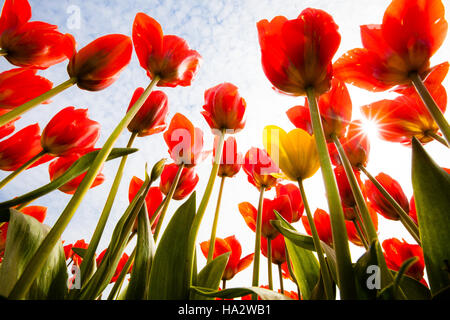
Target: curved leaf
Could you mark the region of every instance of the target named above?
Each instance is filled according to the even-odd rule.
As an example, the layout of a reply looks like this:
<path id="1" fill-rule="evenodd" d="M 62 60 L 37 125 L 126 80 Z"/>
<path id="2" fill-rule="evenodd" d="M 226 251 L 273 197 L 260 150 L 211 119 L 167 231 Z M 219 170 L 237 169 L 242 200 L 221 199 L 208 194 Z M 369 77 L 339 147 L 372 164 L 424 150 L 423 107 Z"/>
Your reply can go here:
<path id="1" fill-rule="evenodd" d="M 256 287 L 238 288 L 231 288 L 219 291 L 215 291 L 207 288 L 195 287 L 191 287 L 191 290 L 200 295 L 207 297 L 213 298 L 232 299 L 252 294 L 257 294 L 261 300 L 292 300 L 292 299 L 282 294 L 273 291 L 268 289 Z"/>
<path id="2" fill-rule="evenodd" d="M 54 180 L 47 184 L 23 195 L 7 201 L 0 203 L 0 208 L 8 208 L 37 199 L 53 191 L 62 186 L 66 183 L 82 174 L 88 170 L 93 161 L 96 157 L 99 151 L 99 150 L 86 154 L 73 163 L 71 167 L 63 174 Z M 132 148 L 114 148 L 111 152 L 106 161 L 109 161 L 138 151 L 138 149 Z"/>
<path id="3" fill-rule="evenodd" d="M 196 282 L 196 286 L 209 289 L 216 290 L 218 289 L 224 271 L 228 262 L 229 257 L 232 252 L 227 252 L 217 257 L 205 266 L 200 272 L 197 277 Z M 193 294 L 191 291 L 191 300 L 195 300 L 202 299 L 199 295 Z M 203 300 L 206 298 L 203 296 Z"/>
<path id="4" fill-rule="evenodd" d="M 0 295 L 7 297 L 22 273 L 29 260 L 33 256 L 40 244 L 47 234 L 51 227 L 42 224 L 32 217 L 11 208 L 4 259 L 0 268 Z M 65 262 L 65 257 L 62 242 L 59 242 L 53 249 L 50 254 L 43 269 L 41 270 L 39 275 L 33 283 L 25 298 L 28 299 L 63 299 L 67 293 L 67 270 Z"/>
<path id="5" fill-rule="evenodd" d="M 437 165 L 430 157 L 419 142 L 414 137 L 412 145 L 413 150 L 412 157 L 412 181 L 419 228 L 425 263 L 431 291 L 433 295 L 450 285 L 450 281 L 448 263 L 450 260 L 450 216 L 449 212 L 450 204 L 450 175 Z"/>
<path id="6" fill-rule="evenodd" d="M 188 240 L 189 233 L 196 211 L 196 200 L 195 202 L 196 193 L 194 192 L 186 202 L 176 211 L 165 230 L 158 245 L 153 262 L 150 275 L 149 292 L 148 299 L 155 300 L 184 300 L 189 298 L 189 284 L 186 264 Z"/>

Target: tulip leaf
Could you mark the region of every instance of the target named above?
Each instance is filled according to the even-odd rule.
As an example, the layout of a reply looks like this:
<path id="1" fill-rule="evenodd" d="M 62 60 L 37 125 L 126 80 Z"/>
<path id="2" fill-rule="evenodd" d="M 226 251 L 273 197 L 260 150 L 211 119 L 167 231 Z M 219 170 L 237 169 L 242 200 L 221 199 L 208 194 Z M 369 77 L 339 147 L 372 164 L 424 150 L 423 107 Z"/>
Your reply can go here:
<path id="1" fill-rule="evenodd" d="M 49 231 L 51 227 L 42 224 L 34 218 L 10 208 L 10 216 L 4 258 L 0 268 L 0 295 L 7 297 L 20 277 L 24 269 Z M 40 271 L 39 275 L 33 283 L 25 298 L 34 300 L 49 299 L 64 299 L 67 292 L 67 283 L 68 279 L 64 251 L 61 241 L 52 250 L 44 266 Z"/>
<path id="2" fill-rule="evenodd" d="M 371 243 L 368 249 L 357 261 L 353 266 L 355 276 L 356 284 L 356 288 L 358 299 L 363 300 L 376 300 L 377 293 L 381 286 L 381 277 L 380 270 L 378 266 L 378 258 L 376 248 L 376 241 Z"/>
<path id="3" fill-rule="evenodd" d="M 196 200 L 195 202 L 196 193 L 194 192 L 186 202 L 180 206 L 173 216 L 165 230 L 158 245 L 153 262 L 150 275 L 149 292 L 148 296 L 150 300 L 185 300 L 189 298 L 189 285 L 188 272 L 186 262 L 188 254 L 188 240 L 190 229 L 196 213 Z"/>
<path id="4" fill-rule="evenodd" d="M 150 273 L 152 262 L 155 252 L 155 245 L 150 226 L 146 205 L 143 205 L 138 216 L 137 235 L 136 254 L 130 281 L 128 287 L 126 294 L 126 300 L 142 300 L 147 298 L 148 286 Z"/>
<path id="5" fill-rule="evenodd" d="M 304 300 L 309 300 L 313 291 L 319 280 L 319 275 L 320 271 L 319 264 L 311 249 L 310 248 L 306 249 L 302 246 L 297 245 L 293 240 L 285 236 L 285 242 L 292 265 L 294 274 L 303 297 Z M 281 216 L 275 209 L 274 211 L 280 224 L 281 229 L 286 229 L 295 232 L 295 229 L 285 220 Z M 299 237 L 304 240 L 307 238 Z M 302 245 L 305 241 L 301 241 Z M 292 235 L 292 232 L 287 234 Z M 275 225 L 276 221 L 274 221 Z"/>
<path id="6" fill-rule="evenodd" d="M 428 300 L 432 299 L 430 290 L 423 284 L 415 279 L 407 275 L 403 275 L 403 277 L 401 277 L 399 286 L 402 290 L 408 300 Z M 392 271 L 395 277 L 396 272 Z"/>
<path id="7" fill-rule="evenodd" d="M 219 256 L 214 259 L 203 268 L 198 275 L 196 281 L 196 286 L 210 289 L 215 290 L 219 289 L 218 288 L 229 258 L 231 252 L 227 252 Z M 205 298 L 191 292 L 190 300 L 205 300 Z M 213 299 L 212 297 L 207 300 Z"/>
<path id="8" fill-rule="evenodd" d="M 206 288 L 204 288 L 193 286 L 195 287 L 191 287 L 191 290 L 198 294 L 203 296 L 212 298 L 231 299 L 248 295 L 253 294 L 257 294 L 261 300 L 292 300 L 292 299 L 282 294 L 273 291 L 268 289 L 256 287 L 236 288 L 231 288 L 219 291 Z"/>
<path id="9" fill-rule="evenodd" d="M 84 258 L 85 254 L 87 250 L 86 248 L 82 248 L 72 247 L 72 249 L 71 250 L 76 254 L 82 258 Z"/>
<path id="10" fill-rule="evenodd" d="M 426 152 L 420 143 L 414 137 L 412 145 L 412 181 L 419 228 L 423 251 L 425 264 L 431 291 L 433 295 L 450 285 L 449 267 L 450 255 L 450 216 L 449 212 L 450 204 L 450 175 L 435 163 Z"/>
<path id="11" fill-rule="evenodd" d="M 87 171 L 90 167 L 100 150 L 97 150 L 84 155 L 71 165 L 72 166 L 56 179 L 45 185 L 27 193 L 10 200 L 0 203 L 0 209 L 13 207 L 20 204 L 29 202 L 45 195 L 55 190 Z M 132 148 L 114 148 L 111 152 L 106 161 L 108 161 L 131 154 L 139 150 L 138 149 Z M 4 217 L 3 211 L 0 215 Z"/>
<path id="12" fill-rule="evenodd" d="M 411 257 L 402 263 L 400 268 L 394 277 L 394 281 L 389 285 L 381 290 L 378 295 L 378 300 L 402 300 L 403 296 L 399 295 L 400 283 L 405 273 L 418 259 L 417 257 Z"/>

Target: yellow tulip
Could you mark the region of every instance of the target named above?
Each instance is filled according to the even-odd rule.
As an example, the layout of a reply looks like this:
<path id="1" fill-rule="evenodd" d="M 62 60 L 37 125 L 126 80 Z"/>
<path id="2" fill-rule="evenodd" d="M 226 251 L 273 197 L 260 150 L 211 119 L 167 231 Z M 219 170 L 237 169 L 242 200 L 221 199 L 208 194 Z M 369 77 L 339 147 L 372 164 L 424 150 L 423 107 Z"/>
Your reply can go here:
<path id="1" fill-rule="evenodd" d="M 287 179 L 294 181 L 304 180 L 314 175 L 320 167 L 319 158 L 314 137 L 305 131 L 298 128 L 286 133 L 283 129 L 276 126 L 265 126 L 263 134 L 263 143 L 266 150 L 285 175 Z"/>

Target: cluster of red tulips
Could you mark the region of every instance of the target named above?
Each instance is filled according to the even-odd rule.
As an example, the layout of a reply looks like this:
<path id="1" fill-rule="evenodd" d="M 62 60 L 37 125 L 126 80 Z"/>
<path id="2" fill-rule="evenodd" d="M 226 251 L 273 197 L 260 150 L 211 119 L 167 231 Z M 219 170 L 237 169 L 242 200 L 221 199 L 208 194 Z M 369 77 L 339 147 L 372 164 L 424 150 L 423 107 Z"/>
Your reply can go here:
<path id="1" fill-rule="evenodd" d="M 447 29 L 442 0 L 393 0 L 384 13 L 382 23 L 361 26 L 362 47 L 350 50 L 332 63 L 342 39 L 333 18 L 323 10 L 307 8 L 295 20 L 280 16 L 257 23 L 263 71 L 275 90 L 285 95 L 306 97 L 304 104 L 292 107 L 285 114 L 296 128 L 288 132 L 274 125 L 266 126 L 262 135 L 264 148 L 253 147 L 244 154 L 239 153 L 234 135 L 245 127 L 247 104 L 234 84 L 226 82 L 205 90 L 202 114 L 214 137 L 212 170 L 200 203 L 196 204 L 198 176 L 195 167 L 209 156 L 204 147 L 203 132 L 184 115 L 177 113 L 166 124 L 169 107 L 167 94 L 154 87 L 190 86 L 200 67 L 202 57 L 179 36 L 164 34 L 160 24 L 145 13 L 137 13 L 132 28 L 132 38 L 119 34 L 104 35 L 77 51 L 74 36 L 60 33 L 55 25 L 31 20 L 31 8 L 27 0 L 5 0 L 0 19 L 0 55 L 15 67 L 0 74 L 0 169 L 9 172 L 0 182 L 1 189 L 26 170 L 48 163 L 49 183 L 12 199 L 0 199 L 0 297 L 10 299 L 170 299 L 327 299 L 429 299 L 448 298 L 450 293 L 450 215 L 450 170 L 438 166 L 423 147 L 432 141 L 441 142 L 444 154 L 450 144 L 450 128 L 444 116 L 447 100 L 446 91 L 442 83 L 449 69 L 448 62 L 430 67 L 430 58 L 445 40 Z M 21 115 L 74 85 L 82 90 L 99 91 L 112 85 L 130 62 L 133 50 L 150 80 L 148 86 L 136 88 L 124 116 L 101 147 L 96 147 L 102 125 L 89 118 L 88 110 L 69 106 L 54 115 L 42 131 L 37 123 L 15 132 L 15 123 Z M 397 98 L 383 100 L 361 107 L 362 114 L 379 125 L 381 139 L 406 145 L 411 149 L 413 198 L 408 199 L 398 181 L 382 172 L 374 176 L 367 169 L 370 145 L 360 120 L 352 120 L 352 103 L 347 84 L 374 92 L 395 91 Z M 167 146 L 169 162 L 163 159 L 144 171 L 144 180 L 134 176 L 129 183 L 129 205 L 114 228 L 108 247 L 98 254 L 98 246 L 113 206 L 129 156 L 138 151 L 133 146 L 134 139 L 161 133 Z M 246 224 L 254 233 L 255 251 L 243 256 L 241 245 L 233 234 L 223 239 L 216 237 L 224 182 L 240 173 L 241 167 L 259 194 L 259 203 L 243 202 L 236 205 Z M 121 160 L 91 239 L 68 244 L 60 238 L 89 189 L 104 183 L 103 164 L 114 159 Z M 52 227 L 44 224 L 47 208 L 29 203 L 57 189 L 72 196 Z M 221 182 L 209 241 L 199 243 L 207 265 L 197 260 L 198 235 L 217 177 Z M 313 212 L 308 203 L 304 182 L 320 169 L 328 202 Z M 378 242 L 378 214 L 395 221 L 410 234 L 415 244 L 394 238 Z M 57 86 L 36 73 L 67 60 L 68 80 Z M 245 287 L 227 288 L 225 282 L 252 265 L 252 279 Z M 115 144 L 126 128 L 130 132 L 126 148 L 116 148 Z M 261 254 L 267 257 L 268 279 L 260 279 Z M 361 257 L 351 257 L 349 242 L 365 249 Z M 272 264 L 278 266 L 280 286 L 274 289 Z M 166 217 L 171 200 L 183 201 L 176 211 Z M 298 290 L 286 291 L 282 283 L 288 278 Z M 307 233 L 298 232 L 292 223 L 301 222 Z M 265 192 L 275 188 L 275 198 L 265 198 Z M 134 245 L 129 256 L 124 250 Z"/>

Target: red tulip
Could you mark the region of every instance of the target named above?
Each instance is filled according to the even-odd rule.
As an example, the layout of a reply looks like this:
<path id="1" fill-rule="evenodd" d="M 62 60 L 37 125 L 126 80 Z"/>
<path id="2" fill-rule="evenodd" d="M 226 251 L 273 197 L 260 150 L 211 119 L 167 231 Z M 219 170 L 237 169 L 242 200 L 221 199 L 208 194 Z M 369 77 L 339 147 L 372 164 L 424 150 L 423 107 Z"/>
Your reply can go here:
<path id="1" fill-rule="evenodd" d="M 214 130 L 233 130 L 232 133 L 236 133 L 242 130 L 245 125 L 245 119 L 246 101 L 239 95 L 237 86 L 230 83 L 222 83 L 205 91 L 204 97 L 205 99 L 205 104 L 203 107 L 204 111 L 201 112 L 208 124 L 214 132 Z"/>
<path id="2" fill-rule="evenodd" d="M 268 199 L 263 199 L 262 218 L 262 223 L 261 232 L 262 236 L 270 239 L 274 239 L 279 233 L 270 223 L 271 220 L 277 220 L 274 210 L 275 210 L 289 222 L 292 222 L 292 209 L 290 200 L 287 195 L 283 195 L 272 200 Z M 256 231 L 257 209 L 253 205 L 248 202 L 241 202 L 238 206 L 240 212 L 244 219 L 246 223 L 252 231 Z"/>
<path id="3" fill-rule="evenodd" d="M 362 124 L 360 120 L 355 120 L 350 123 L 346 136 L 341 138 L 340 141 L 348 158 L 350 162 L 354 168 L 358 168 L 359 165 L 366 166 L 368 160 L 370 149 L 370 142 L 367 135 L 364 132 L 362 128 Z M 329 142 L 328 149 L 332 163 L 336 166 L 342 165 L 340 157 L 334 144 Z"/>
<path id="4" fill-rule="evenodd" d="M 203 145 L 203 133 L 201 129 L 195 128 L 191 122 L 183 115 L 177 112 L 173 117 L 167 130 L 164 134 L 164 139 L 169 148 L 168 152 L 176 164 L 180 164 L 183 163 L 185 167 L 192 167 L 196 165 L 201 158 Z"/>
<path id="5" fill-rule="evenodd" d="M 18 68 L 0 73 L 0 108 L 8 110 L 8 111 L 29 101 L 46 92 L 52 88 L 52 82 L 40 76 L 36 75 L 37 70 L 21 68 Z"/>
<path id="6" fill-rule="evenodd" d="M 149 219 L 152 219 L 163 199 L 163 195 L 158 187 L 150 187 L 145 200 L 146 205 Z M 133 176 L 130 182 L 129 189 L 129 202 L 131 203 L 137 193 L 143 184 L 143 182 L 140 178 Z M 155 220 L 152 226 L 152 233 L 155 229 L 159 218 L 159 214 L 155 219 Z M 134 229 L 137 229 L 137 224 L 136 224 Z"/>
<path id="7" fill-rule="evenodd" d="M 122 270 L 126 264 L 129 258 L 129 256 L 125 253 L 123 253 L 121 258 L 119 261 L 114 274 L 110 281 L 110 283 L 112 283 L 116 282 Z M 96 259 L 96 263 L 98 267 L 102 261 L 107 249 L 106 249 L 102 251 Z M 128 272 L 132 271 L 131 270 L 131 267 L 130 269 Z"/>
<path id="8" fill-rule="evenodd" d="M 333 241 L 331 227 L 331 223 L 329 214 L 323 210 L 318 208 L 314 213 L 313 219 L 320 239 L 331 247 L 333 245 Z M 301 220 L 306 232 L 310 235 L 312 234 L 308 220 L 307 216 L 302 216 Z"/>
<path id="9" fill-rule="evenodd" d="M 312 87 L 317 95 L 323 94 L 330 89 L 332 74 L 332 58 L 337 50 L 340 43 L 340 36 L 337 30 L 338 26 L 334 22 L 331 16 L 322 10 L 307 8 L 301 12 L 297 19 L 289 20 L 282 16 L 275 17 L 272 21 L 262 20 L 257 23 L 258 32 L 262 58 L 262 65 L 266 76 L 276 89 L 282 93 L 295 96 L 304 95 L 307 88 Z"/>
<path id="10" fill-rule="evenodd" d="M 409 147 L 412 142 L 412 137 L 416 137 L 420 142 L 424 144 L 434 140 L 431 134 L 438 134 L 439 128 L 418 94 L 414 91 L 408 90 L 403 90 L 402 95 L 392 100 L 386 99 L 369 104 L 361 107 L 362 113 L 369 119 L 373 120 L 379 127 L 379 134 L 382 139 L 392 142 L 399 142 Z M 447 101 L 447 96 L 445 88 L 439 83 L 433 82 L 433 78 L 427 78 L 424 83 L 440 109 L 444 113 L 446 109 Z"/>
<path id="11" fill-rule="evenodd" d="M 239 272 L 243 270 L 249 266 L 253 260 L 253 253 L 246 256 L 241 259 L 242 250 L 239 242 L 234 235 L 223 239 L 217 237 L 215 241 L 213 259 L 227 252 L 231 252 L 229 259 L 224 272 L 222 276 L 222 280 L 230 280 Z M 208 255 L 210 244 L 210 240 L 200 243 L 201 250 L 205 257 L 209 256 Z"/>
<path id="12" fill-rule="evenodd" d="M 257 148 L 251 148 L 246 154 L 244 160 L 243 168 L 248 177 L 248 181 L 252 184 L 258 189 L 263 188 L 267 190 L 277 185 L 279 179 L 275 178 L 272 174 L 279 173 L 279 169 L 275 163 L 270 157 L 265 150 Z"/>
<path id="13" fill-rule="evenodd" d="M 136 133 L 140 137 L 151 135 L 164 131 L 166 129 L 166 125 L 165 121 L 168 113 L 168 99 L 166 94 L 161 91 L 152 91 L 150 95 L 128 125 L 128 131 Z M 129 105 L 128 109 L 129 111 L 142 94 L 145 88 L 139 87 L 135 91 Z"/>
<path id="14" fill-rule="evenodd" d="M 282 195 L 286 195 L 289 197 L 292 209 L 292 223 L 299 221 L 303 213 L 304 207 L 299 188 L 295 184 L 289 183 L 284 185 L 279 183 L 276 187 L 276 193 L 277 197 L 281 197 Z"/>
<path id="15" fill-rule="evenodd" d="M 285 242 L 284 237 L 282 234 L 278 234 L 276 237 L 271 240 L 272 263 L 277 264 L 281 264 L 286 262 Z M 268 247 L 267 238 L 263 237 L 261 237 L 261 250 L 262 254 L 266 257 L 268 257 Z"/>
<path id="16" fill-rule="evenodd" d="M 218 176 L 223 177 L 232 177 L 236 175 L 240 170 L 242 166 L 243 159 L 242 158 L 242 154 L 237 152 L 237 146 L 235 138 L 230 135 L 224 143 L 222 155 L 218 173 Z M 216 143 L 213 151 L 214 157 L 216 152 Z"/>
<path id="17" fill-rule="evenodd" d="M 92 149 L 99 138 L 100 134 L 100 125 L 99 123 L 88 118 L 88 109 L 76 109 L 73 107 L 67 107 L 56 114 L 49 122 L 42 132 L 41 144 L 43 149 L 49 154 L 56 156 L 65 156 L 76 153 L 85 153 L 87 150 Z"/>
<path id="18" fill-rule="evenodd" d="M 355 225 L 353 221 L 345 221 L 347 232 L 348 237 L 349 241 L 356 245 L 357 246 L 364 246 L 362 239 L 360 237 Z M 369 213 L 374 226 L 377 231 L 378 229 L 378 216 L 376 211 L 369 205 L 368 204 Z M 346 215 L 355 217 L 356 219 L 356 213 L 353 208 L 345 208 L 344 210 Z M 363 229 L 360 225 L 360 229 L 363 230 Z M 347 219 L 350 220 L 352 219 Z"/>
<path id="19" fill-rule="evenodd" d="M 5 58 L 14 65 L 21 67 L 44 69 L 61 62 L 70 57 L 73 53 L 75 46 L 75 39 L 69 34 L 63 34 L 57 31 L 57 26 L 39 21 L 29 22 L 31 15 L 31 8 L 27 0 L 6 0 L 3 7 L 0 19 L 0 48 L 6 52 Z"/>
<path id="20" fill-rule="evenodd" d="M 335 64 L 335 73 L 338 78 L 362 88 L 373 91 L 384 91 L 396 85 L 411 84 L 410 73 L 418 73 L 423 79 L 429 71 L 430 58 L 441 45 L 445 38 L 448 26 L 444 14 L 445 8 L 440 0 L 419 1 L 415 0 L 393 0 L 385 12 L 381 25 L 361 25 L 361 36 L 363 47 L 351 50 L 342 56 Z"/>
<path id="21" fill-rule="evenodd" d="M 185 40 L 174 35 L 163 35 L 162 29 L 158 22 L 144 13 L 138 13 L 134 19 L 132 35 L 135 49 L 141 66 L 147 71 L 147 75 L 153 80 L 155 76 L 159 76 L 158 86 L 163 87 L 190 86 L 192 81 L 198 70 L 201 60 L 201 56 L 194 50 L 190 50 Z"/>
<path id="22" fill-rule="evenodd" d="M 412 196 L 409 203 L 410 210 L 408 214 L 412 219 L 415 223 L 417 226 L 418 224 L 417 213 L 416 209 L 414 196 Z"/>
<path id="23" fill-rule="evenodd" d="M 106 88 L 116 81 L 120 73 L 129 63 L 131 59 L 133 49 L 131 39 L 127 36 L 119 34 L 112 34 L 98 38 L 74 54 L 71 58 L 67 68 L 70 78 L 77 78 L 77 84 L 79 88 L 90 91 L 98 91 Z"/>
<path id="24" fill-rule="evenodd" d="M 71 154 L 65 157 L 61 157 L 50 163 L 48 169 L 51 182 L 56 179 L 62 175 L 72 166 L 74 162 L 78 160 L 83 154 Z M 67 194 L 74 194 L 78 187 L 81 183 L 85 176 L 87 172 L 86 172 L 67 182 L 62 186 L 57 189 Z M 103 173 L 99 173 L 96 177 L 90 188 L 93 188 L 103 183 L 105 179 Z"/>
<path id="25" fill-rule="evenodd" d="M 0 126 L 0 139 L 1 139 L 9 135 L 14 132 L 15 128 L 15 121 L 19 120 L 21 118 L 19 117 L 15 119 L 2 126 Z M 0 116 L 9 112 L 9 110 L 1 109 L 0 110 Z"/>
<path id="26" fill-rule="evenodd" d="M 375 185 L 368 179 L 365 183 L 365 187 L 367 190 L 367 195 L 370 202 L 374 209 L 387 219 L 394 220 L 399 220 L 400 217 L 395 209 L 385 197 L 381 193 Z M 384 173 L 379 173 L 375 178 L 394 199 L 404 210 L 405 212 L 409 213 L 409 202 L 401 187 L 399 183 L 388 175 Z"/>
<path id="27" fill-rule="evenodd" d="M 43 151 L 40 142 L 41 137 L 40 134 L 40 129 L 38 124 L 33 125 L 30 125 L 17 132 L 12 136 L 0 142 L 0 170 L 9 171 L 14 171 L 18 169 L 28 161 Z M 43 157 L 28 168 L 31 168 L 50 160 L 52 157 Z"/>
<path id="28" fill-rule="evenodd" d="M 197 174 L 193 168 L 183 168 L 176 188 L 172 199 L 181 200 L 185 198 L 192 193 L 198 182 L 199 178 Z M 178 170 L 178 165 L 174 164 L 165 165 L 160 177 L 160 183 L 159 187 L 161 191 L 164 195 L 168 194 L 175 177 Z"/>
<path id="29" fill-rule="evenodd" d="M 403 263 L 410 258 L 417 257 L 419 260 L 412 265 L 406 272 L 405 274 L 421 282 L 425 285 L 427 284 L 423 278 L 425 266 L 423 252 L 422 248 L 418 245 L 408 244 L 405 240 L 401 241 L 395 238 L 391 238 L 383 241 L 382 246 L 384 250 L 384 255 L 388 268 L 394 271 L 398 271 Z"/>
<path id="30" fill-rule="evenodd" d="M 339 138 L 344 137 L 347 127 L 351 120 L 352 110 L 352 104 L 348 90 L 344 83 L 334 78 L 329 92 L 321 95 L 318 99 L 318 105 L 322 120 L 323 129 L 328 142 L 332 142 L 332 134 L 336 135 Z M 300 128 L 306 131 L 312 135 L 313 133 L 309 108 L 309 104 L 307 99 L 305 99 L 305 106 L 295 106 L 287 111 L 287 115 L 290 121 L 298 128 Z"/>
<path id="31" fill-rule="evenodd" d="M 39 221 L 41 224 L 45 220 L 47 209 L 46 207 L 38 206 L 27 206 L 29 207 L 22 208 L 20 211 L 24 214 L 32 217 Z M 9 222 L 6 222 L 0 226 L 0 256 L 2 256 L 6 246 L 7 233 L 9 224 Z"/>
<path id="32" fill-rule="evenodd" d="M 82 260 L 83 262 L 83 258 L 77 254 L 72 250 L 73 248 L 86 249 L 88 248 L 88 245 L 83 238 L 82 240 L 78 240 L 73 244 L 71 244 L 64 246 L 64 251 L 66 260 L 70 259 L 71 258 L 72 259 L 74 264 L 80 267 Z"/>
<path id="33" fill-rule="evenodd" d="M 352 208 L 357 205 L 349 182 L 344 168 L 343 166 L 339 165 L 334 170 L 334 172 L 339 191 L 339 193 L 343 206 L 346 207 Z M 360 178 L 360 174 L 359 170 L 353 169 L 354 174 L 361 190 L 364 194 L 363 184 Z"/>

